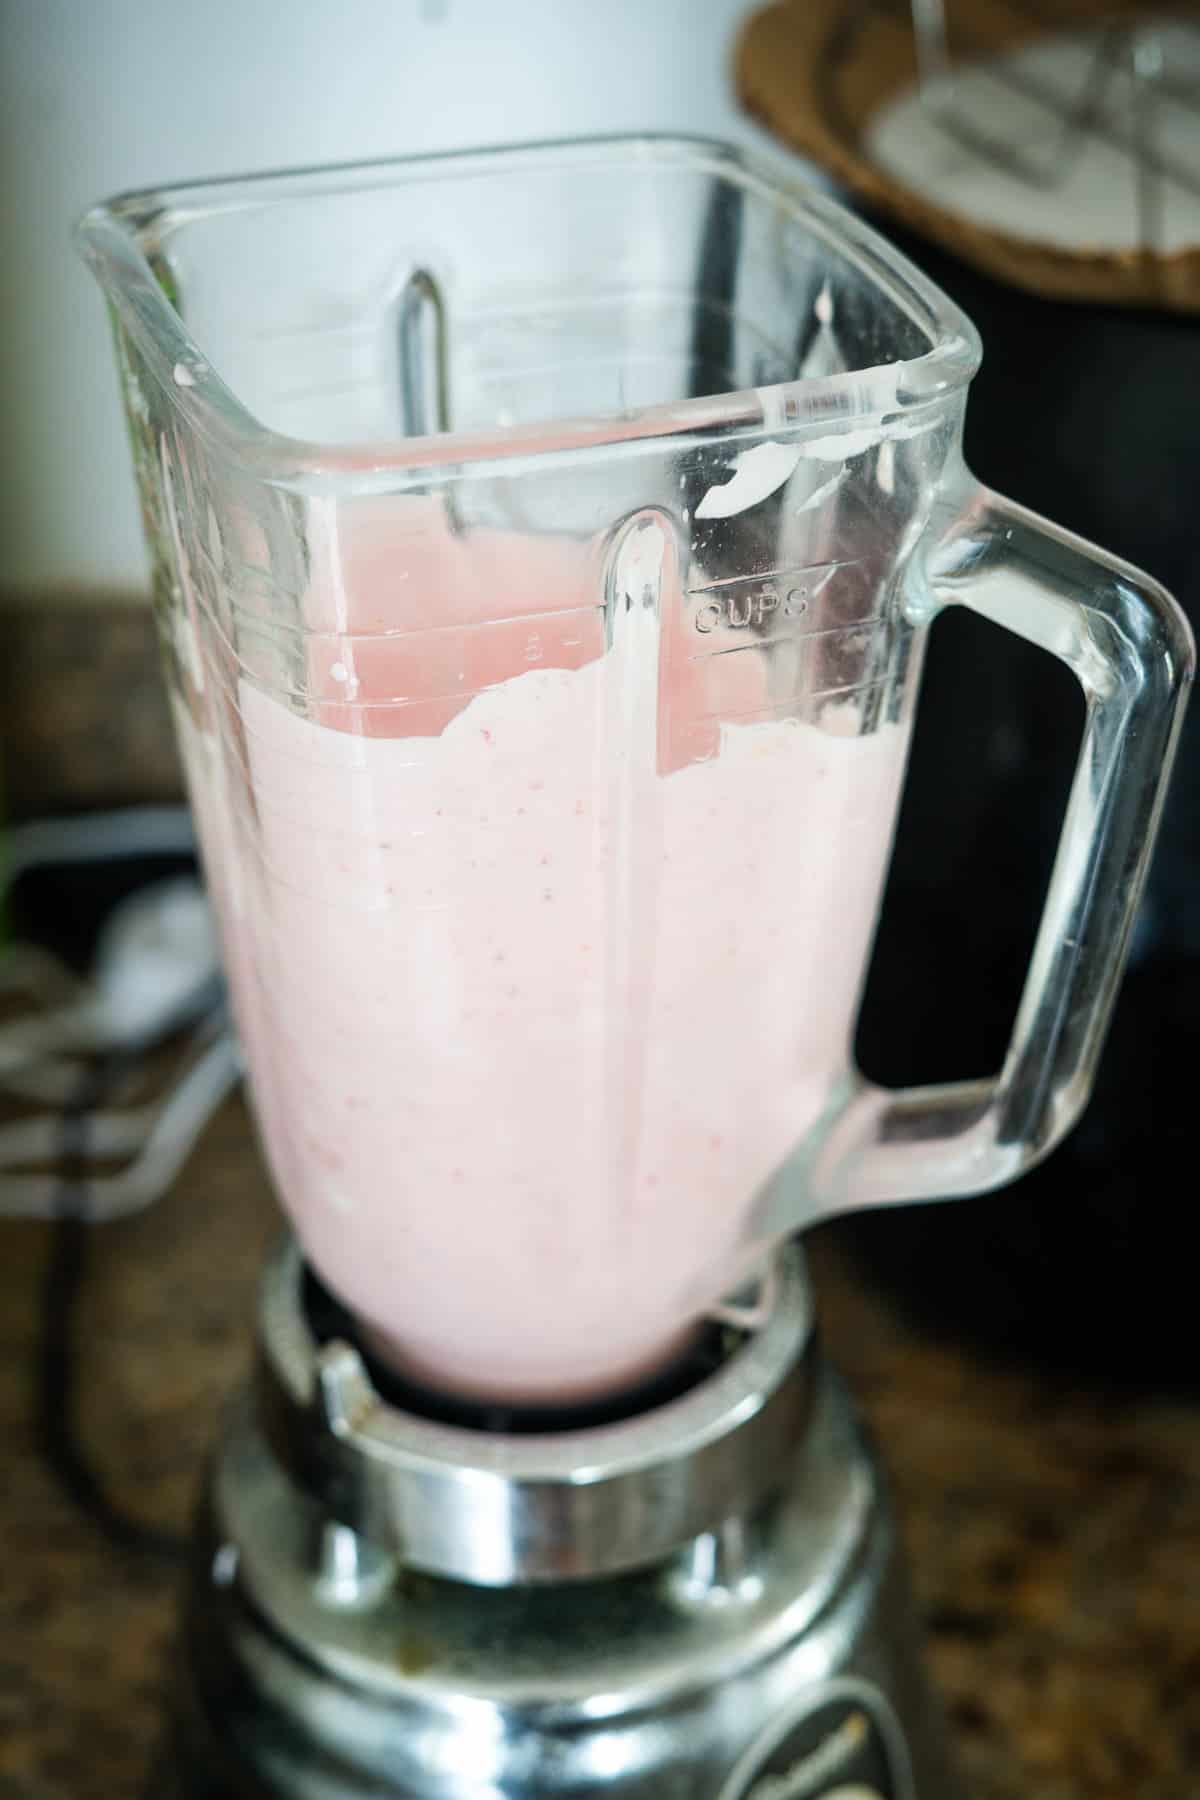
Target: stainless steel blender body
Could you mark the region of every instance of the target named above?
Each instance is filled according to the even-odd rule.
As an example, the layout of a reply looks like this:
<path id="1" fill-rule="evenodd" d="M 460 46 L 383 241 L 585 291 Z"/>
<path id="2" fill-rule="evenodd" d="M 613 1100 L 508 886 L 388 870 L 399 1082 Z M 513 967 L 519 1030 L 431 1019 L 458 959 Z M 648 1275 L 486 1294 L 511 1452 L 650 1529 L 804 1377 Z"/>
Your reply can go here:
<path id="1" fill-rule="evenodd" d="M 660 1800 L 743 1800 L 788 1795 L 947 1800 L 953 1793 L 877 1462 L 814 1341 L 804 1261 L 790 1252 L 759 1332 L 729 1331 L 717 1368 L 673 1401 L 614 1424 L 547 1435 L 502 1435 L 441 1425 L 398 1410 L 376 1393 L 360 1357 L 344 1341 L 317 1345 L 305 1317 L 301 1260 L 290 1246 L 267 1271 L 255 1388 L 233 1410 L 218 1456 L 192 1563 L 175 1741 L 176 1769 L 189 1800 L 239 1796 L 340 1800 L 395 1793 L 425 1800 L 610 1794 Z"/>

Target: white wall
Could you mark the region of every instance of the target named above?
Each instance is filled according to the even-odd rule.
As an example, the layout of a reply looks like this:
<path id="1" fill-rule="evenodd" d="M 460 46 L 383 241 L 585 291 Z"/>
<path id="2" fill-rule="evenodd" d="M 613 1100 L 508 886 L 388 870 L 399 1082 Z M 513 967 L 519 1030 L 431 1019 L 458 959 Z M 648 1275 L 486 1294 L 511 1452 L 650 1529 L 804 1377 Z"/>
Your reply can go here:
<path id="1" fill-rule="evenodd" d="M 759 133 L 736 112 L 727 75 L 733 33 L 754 0 L 0 0 L 0 513 L 0 592 L 93 591 L 142 585 L 144 563 L 103 306 L 69 242 L 70 224 L 92 202 L 120 189 L 308 163 L 626 129 L 689 130 L 764 145 Z"/>

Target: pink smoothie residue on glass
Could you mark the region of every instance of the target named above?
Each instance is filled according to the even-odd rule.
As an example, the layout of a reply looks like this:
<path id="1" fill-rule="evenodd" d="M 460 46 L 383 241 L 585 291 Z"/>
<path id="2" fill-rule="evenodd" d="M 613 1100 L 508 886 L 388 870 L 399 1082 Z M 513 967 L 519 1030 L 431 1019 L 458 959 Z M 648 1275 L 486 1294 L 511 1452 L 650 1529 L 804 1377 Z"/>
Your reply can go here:
<path id="1" fill-rule="evenodd" d="M 587 556 L 555 540 L 479 534 L 460 541 L 414 531 L 400 549 L 384 529 L 338 549 L 337 580 L 315 569 L 297 698 L 233 678 L 209 682 L 208 719 L 180 712 L 190 777 L 262 1134 L 278 1188 L 314 1267 L 397 1360 L 423 1378 L 469 1394 L 561 1400 L 615 1388 L 649 1370 L 723 1291 L 745 1245 L 755 1196 L 830 1106 L 850 1066 L 851 1034 L 883 880 L 904 757 L 905 732 L 889 724 L 862 735 L 852 699 L 825 708 L 817 724 L 778 715 L 759 649 L 704 664 L 681 637 L 683 611 L 668 558 L 657 603 L 605 648 L 603 603 Z"/>

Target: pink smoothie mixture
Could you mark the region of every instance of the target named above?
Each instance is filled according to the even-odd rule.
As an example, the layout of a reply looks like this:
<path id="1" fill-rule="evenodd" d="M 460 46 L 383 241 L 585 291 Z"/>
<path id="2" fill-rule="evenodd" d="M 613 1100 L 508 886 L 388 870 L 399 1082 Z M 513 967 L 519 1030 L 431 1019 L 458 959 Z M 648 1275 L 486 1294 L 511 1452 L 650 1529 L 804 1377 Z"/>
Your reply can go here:
<path id="1" fill-rule="evenodd" d="M 445 1386 L 480 1395 L 557 1400 L 615 1387 L 652 1367 L 725 1288 L 745 1242 L 754 1196 L 826 1110 L 848 1068 L 852 1028 L 884 873 L 905 747 L 898 726 L 860 736 L 852 702 L 826 709 L 819 726 L 769 714 L 762 651 L 725 659 L 724 671 L 688 659 L 672 569 L 663 572 L 663 644 L 604 653 L 594 583 L 583 555 L 535 538 L 390 539 L 367 531 L 358 546 L 339 545 L 336 582 L 314 569 L 302 702 L 223 676 L 213 654 L 204 706 L 179 715 L 261 1130 L 276 1181 L 308 1254 L 325 1280 L 406 1368 Z M 713 720 L 716 678 L 721 707 L 739 722 Z M 440 624 L 413 637 L 427 607 Z"/>

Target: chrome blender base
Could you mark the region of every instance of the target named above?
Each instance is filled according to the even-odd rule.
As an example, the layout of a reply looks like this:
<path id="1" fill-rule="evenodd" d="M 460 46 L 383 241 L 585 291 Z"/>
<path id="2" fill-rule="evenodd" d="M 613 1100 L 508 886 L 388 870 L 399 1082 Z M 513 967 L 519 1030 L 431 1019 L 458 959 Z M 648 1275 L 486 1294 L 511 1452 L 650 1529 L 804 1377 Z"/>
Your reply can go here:
<path id="1" fill-rule="evenodd" d="M 933 1704 L 924 1682 L 880 1472 L 836 1378 L 820 1361 L 809 1331 L 807 1286 L 799 1258 L 788 1258 L 771 1321 L 696 1389 L 641 1419 L 550 1439 L 462 1433 L 397 1413 L 374 1395 L 339 1413 L 322 1370 L 340 1359 L 345 1403 L 347 1346 L 314 1346 L 302 1324 L 298 1257 L 288 1252 L 268 1274 L 256 1391 L 235 1408 L 210 1481 L 192 1565 L 176 1716 L 173 1791 L 189 1800 L 512 1800 L 604 1794 L 640 1800 L 811 1800 L 849 1789 L 861 1800 L 954 1800 Z M 387 1434 L 391 1461 L 367 1468 Z M 457 1461 L 473 1439 L 474 1467 Z"/>

